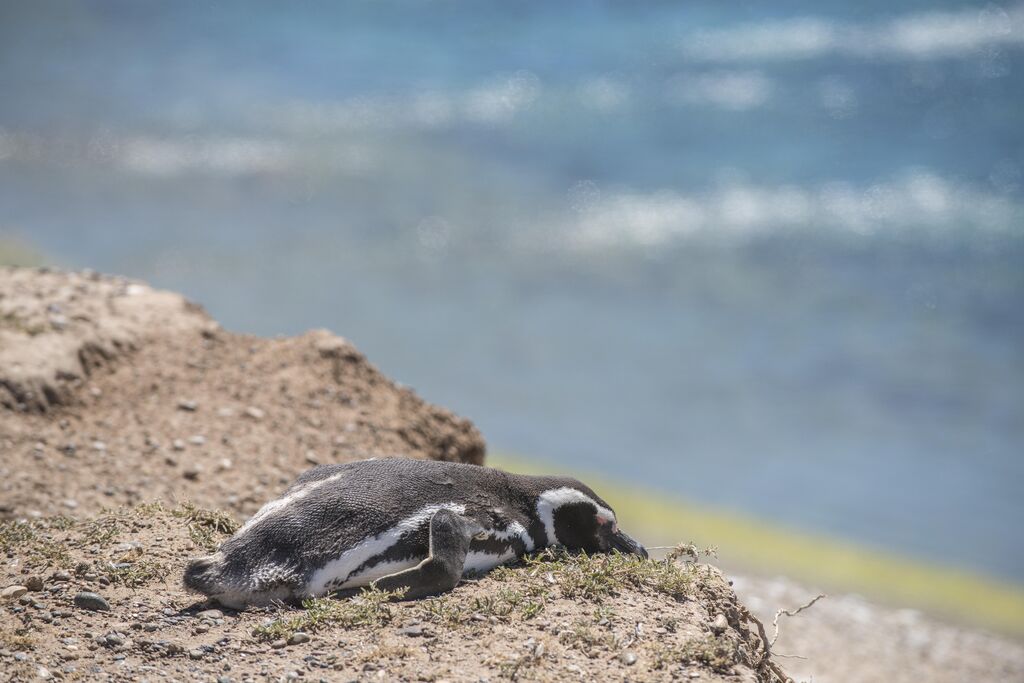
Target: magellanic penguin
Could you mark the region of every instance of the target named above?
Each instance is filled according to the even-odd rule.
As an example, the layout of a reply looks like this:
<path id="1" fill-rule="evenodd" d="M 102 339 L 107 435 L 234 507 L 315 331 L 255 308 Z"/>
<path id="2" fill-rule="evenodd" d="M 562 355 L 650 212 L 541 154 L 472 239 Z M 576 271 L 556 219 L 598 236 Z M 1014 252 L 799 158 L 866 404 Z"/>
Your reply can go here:
<path id="1" fill-rule="evenodd" d="M 185 571 L 184 586 L 233 608 L 321 596 L 337 591 L 372 585 L 383 590 L 404 590 L 407 600 L 451 590 L 465 573 L 485 571 L 553 544 L 594 553 L 617 551 L 648 556 L 643 547 L 619 529 L 613 509 L 585 485 L 573 478 L 518 475 L 487 467 L 435 461 L 387 458 L 316 467 L 299 476 L 281 497 L 266 504 L 212 555 L 191 560 Z"/>

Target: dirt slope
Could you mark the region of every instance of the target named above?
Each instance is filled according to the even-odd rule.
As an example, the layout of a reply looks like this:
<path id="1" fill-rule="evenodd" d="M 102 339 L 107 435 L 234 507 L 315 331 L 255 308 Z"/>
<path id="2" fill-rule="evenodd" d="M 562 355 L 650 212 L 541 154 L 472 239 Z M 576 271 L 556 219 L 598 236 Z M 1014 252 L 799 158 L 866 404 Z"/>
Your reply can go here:
<path id="1" fill-rule="evenodd" d="M 209 507 L 228 507 L 241 517 L 250 514 L 310 464 L 397 454 L 482 464 L 486 445 L 471 422 L 432 405 L 385 377 L 345 340 L 321 330 L 294 338 L 266 339 L 225 332 L 198 307 L 173 293 L 156 291 L 143 284 L 106 276 L 0 268 L 0 452 L 0 514 L 15 516 L 63 513 L 77 515 L 145 500 L 190 500 Z"/>

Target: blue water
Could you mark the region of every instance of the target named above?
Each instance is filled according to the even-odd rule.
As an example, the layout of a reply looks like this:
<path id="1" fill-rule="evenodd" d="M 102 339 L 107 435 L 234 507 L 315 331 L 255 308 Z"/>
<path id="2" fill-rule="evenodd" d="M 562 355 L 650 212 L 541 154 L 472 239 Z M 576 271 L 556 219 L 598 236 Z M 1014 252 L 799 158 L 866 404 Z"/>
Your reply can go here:
<path id="1" fill-rule="evenodd" d="M 657 3 L 409 2 L 340 3 L 4 3 L 0 8 L 0 234 L 30 241 L 56 263 L 128 274 L 187 293 L 231 329 L 273 335 L 327 326 L 352 339 L 388 374 L 475 420 L 493 448 L 610 475 L 704 503 L 1024 582 L 1024 496 L 1024 125 L 1024 10 L 1020 5 L 920 2 Z"/>

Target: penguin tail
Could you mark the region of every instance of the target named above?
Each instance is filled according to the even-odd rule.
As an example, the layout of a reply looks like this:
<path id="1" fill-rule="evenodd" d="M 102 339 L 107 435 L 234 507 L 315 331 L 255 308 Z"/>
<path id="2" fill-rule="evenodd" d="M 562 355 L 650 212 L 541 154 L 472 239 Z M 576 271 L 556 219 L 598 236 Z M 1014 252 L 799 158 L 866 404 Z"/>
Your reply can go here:
<path id="1" fill-rule="evenodd" d="M 219 559 L 216 554 L 192 559 L 185 568 L 183 580 L 184 585 L 189 590 L 209 596 L 221 592 L 220 569 Z"/>

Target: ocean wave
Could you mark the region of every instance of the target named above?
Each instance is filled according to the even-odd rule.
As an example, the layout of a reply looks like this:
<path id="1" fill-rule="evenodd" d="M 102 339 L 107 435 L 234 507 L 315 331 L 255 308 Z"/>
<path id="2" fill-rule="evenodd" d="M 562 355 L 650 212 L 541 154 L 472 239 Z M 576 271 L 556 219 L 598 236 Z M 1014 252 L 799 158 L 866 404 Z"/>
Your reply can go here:
<path id="1" fill-rule="evenodd" d="M 1024 46 L 1024 6 L 1018 5 L 1008 11 L 995 6 L 952 12 L 926 12 L 909 14 L 876 24 L 850 24 L 813 17 L 804 17 L 740 25 L 722 29 L 696 32 L 685 37 L 682 46 L 685 55 L 694 61 L 717 62 L 773 61 L 811 59 L 831 54 L 873 59 L 928 59 L 969 55 L 986 49 Z"/>
<path id="2" fill-rule="evenodd" d="M 689 239 L 702 239 L 723 242 L 745 242 L 767 234 L 789 231 L 820 231 L 864 236 L 910 230 L 946 233 L 964 228 L 1008 235 L 1021 230 L 1024 207 L 1018 200 L 927 172 L 906 172 L 897 179 L 859 187 L 845 182 L 834 182 L 812 187 L 788 186 L 763 186 L 735 180 L 702 194 L 686 194 L 669 190 L 650 193 L 618 192 L 606 197 L 593 183 L 581 183 L 569 193 L 573 216 L 560 232 L 562 245 L 579 251 L 620 247 L 655 247 Z"/>

